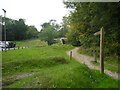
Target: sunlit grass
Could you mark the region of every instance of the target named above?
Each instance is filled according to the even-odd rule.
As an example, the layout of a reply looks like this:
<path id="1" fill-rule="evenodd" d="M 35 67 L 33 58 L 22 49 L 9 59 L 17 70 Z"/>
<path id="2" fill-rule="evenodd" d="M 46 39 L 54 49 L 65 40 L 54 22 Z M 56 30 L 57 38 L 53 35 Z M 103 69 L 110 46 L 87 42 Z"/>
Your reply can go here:
<path id="1" fill-rule="evenodd" d="M 9 85 L 4 87 L 9 88 L 100 88 L 98 87 L 107 88 L 117 88 L 118 86 L 118 81 L 114 79 L 113 79 L 107 75 L 103 74 L 100 74 L 100 72 L 96 70 L 92 70 L 87 67 L 86 65 L 78 63 L 78 62 L 73 59 L 71 60 L 69 60 L 69 56 L 67 56 L 66 51 L 70 50 L 74 48 L 70 45 L 67 45 L 55 44 L 51 46 L 41 47 L 35 47 L 22 49 L 16 50 L 12 50 L 5 52 L 2 53 L 3 57 L 3 83 L 12 83 Z M 33 75 L 19 79 L 16 80 L 13 76 L 25 74 L 23 73 L 34 73 Z M 20 42 L 23 43 L 25 42 Z"/>
<path id="2" fill-rule="evenodd" d="M 48 46 L 47 42 L 42 41 L 38 39 L 34 39 L 36 40 L 29 40 L 17 41 L 12 41 L 17 44 L 16 45 L 16 46 L 25 47 L 23 46 L 35 47 L 44 46 Z"/>

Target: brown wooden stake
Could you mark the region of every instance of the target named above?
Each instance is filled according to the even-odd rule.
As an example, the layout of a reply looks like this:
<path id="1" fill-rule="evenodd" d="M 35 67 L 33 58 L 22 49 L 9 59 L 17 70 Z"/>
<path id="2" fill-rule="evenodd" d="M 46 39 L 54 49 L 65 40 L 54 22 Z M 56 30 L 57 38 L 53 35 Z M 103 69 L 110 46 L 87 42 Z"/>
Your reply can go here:
<path id="1" fill-rule="evenodd" d="M 100 37 L 100 61 L 101 73 L 104 73 L 104 31 L 103 26 L 100 31 L 101 32 Z"/>
<path id="2" fill-rule="evenodd" d="M 70 61 L 72 58 L 72 51 L 70 51 Z"/>

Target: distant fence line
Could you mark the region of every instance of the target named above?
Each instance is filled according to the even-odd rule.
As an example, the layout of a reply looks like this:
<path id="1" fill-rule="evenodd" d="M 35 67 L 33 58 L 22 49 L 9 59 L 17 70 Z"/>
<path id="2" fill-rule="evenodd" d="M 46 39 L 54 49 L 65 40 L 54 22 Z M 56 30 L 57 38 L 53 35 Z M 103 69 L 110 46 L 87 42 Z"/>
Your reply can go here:
<path id="1" fill-rule="evenodd" d="M 6 48 L 6 51 L 13 50 L 22 49 L 27 48 L 31 48 L 28 46 L 23 46 L 25 47 L 16 46 L 18 47 L 10 48 Z M 5 51 L 5 48 L 1 48 L 0 52 L 1 51 Z"/>

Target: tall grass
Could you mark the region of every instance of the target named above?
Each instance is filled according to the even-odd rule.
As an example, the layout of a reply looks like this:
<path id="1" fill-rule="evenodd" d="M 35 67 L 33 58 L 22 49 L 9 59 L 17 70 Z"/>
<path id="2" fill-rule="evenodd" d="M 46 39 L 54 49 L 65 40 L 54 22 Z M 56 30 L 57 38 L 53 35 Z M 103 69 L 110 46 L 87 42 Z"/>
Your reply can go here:
<path id="1" fill-rule="evenodd" d="M 93 70 L 91 70 L 85 65 L 80 64 L 76 62 L 72 61 L 71 63 L 67 64 L 63 64 L 52 67 L 51 67 L 44 69 L 44 68 L 42 69 L 37 73 L 31 76 L 25 78 L 17 82 L 12 85 L 11 85 L 6 88 L 117 88 L 118 86 L 118 81 L 113 79 L 110 77 L 104 74 L 100 74 L 99 71 Z"/>

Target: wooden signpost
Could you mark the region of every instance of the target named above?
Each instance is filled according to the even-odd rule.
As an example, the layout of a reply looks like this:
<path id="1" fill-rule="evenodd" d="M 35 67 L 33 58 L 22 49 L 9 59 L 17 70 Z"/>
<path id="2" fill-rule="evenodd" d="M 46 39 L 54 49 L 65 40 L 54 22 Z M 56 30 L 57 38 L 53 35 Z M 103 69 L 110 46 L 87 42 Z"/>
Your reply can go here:
<path id="1" fill-rule="evenodd" d="M 95 37 L 96 35 L 100 35 L 100 61 L 101 73 L 104 73 L 104 36 L 105 32 L 104 34 L 104 28 L 102 27 L 99 32 L 94 33 Z"/>

